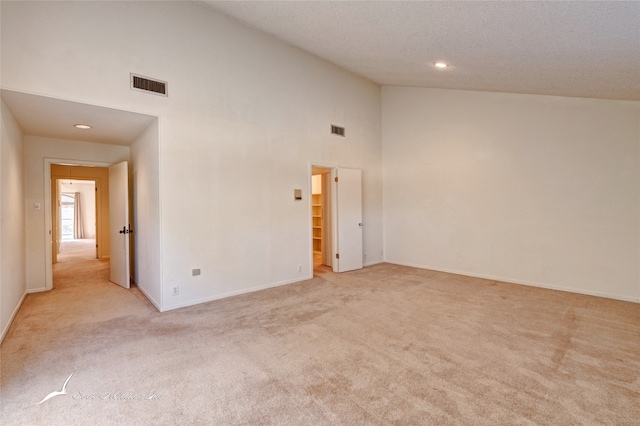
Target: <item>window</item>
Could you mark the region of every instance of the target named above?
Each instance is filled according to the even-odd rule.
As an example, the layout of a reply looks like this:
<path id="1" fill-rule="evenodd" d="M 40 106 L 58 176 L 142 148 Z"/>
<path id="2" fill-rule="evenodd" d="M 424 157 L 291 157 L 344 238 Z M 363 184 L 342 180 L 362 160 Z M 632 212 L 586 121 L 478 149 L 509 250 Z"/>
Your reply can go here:
<path id="1" fill-rule="evenodd" d="M 60 211 L 61 217 L 61 240 L 74 240 L 74 232 L 75 198 L 74 194 L 64 194 L 64 192 L 61 196 L 61 207 Z"/>

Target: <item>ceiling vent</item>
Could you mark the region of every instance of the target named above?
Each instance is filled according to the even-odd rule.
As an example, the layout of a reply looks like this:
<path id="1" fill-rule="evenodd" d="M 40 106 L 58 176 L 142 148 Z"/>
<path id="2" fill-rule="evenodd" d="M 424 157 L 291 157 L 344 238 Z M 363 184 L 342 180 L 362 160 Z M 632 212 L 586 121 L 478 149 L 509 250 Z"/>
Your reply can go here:
<path id="1" fill-rule="evenodd" d="M 343 127 L 338 126 L 334 125 L 331 125 L 331 134 L 334 134 L 340 136 L 345 137 L 345 128 Z"/>
<path id="2" fill-rule="evenodd" d="M 149 78 L 131 73 L 130 76 L 131 89 L 155 94 L 163 96 L 168 96 L 168 83 L 163 81 L 151 79 Z"/>

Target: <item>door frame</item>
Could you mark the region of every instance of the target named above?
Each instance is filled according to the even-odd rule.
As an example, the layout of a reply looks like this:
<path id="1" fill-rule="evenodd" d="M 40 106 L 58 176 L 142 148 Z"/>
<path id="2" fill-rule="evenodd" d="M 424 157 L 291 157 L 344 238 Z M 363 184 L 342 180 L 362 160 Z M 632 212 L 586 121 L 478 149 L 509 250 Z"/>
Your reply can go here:
<path id="1" fill-rule="evenodd" d="M 44 158 L 44 194 L 45 228 L 44 232 L 45 250 L 45 290 L 51 290 L 53 287 L 53 260 L 52 247 L 53 227 L 51 210 L 52 208 L 52 188 L 51 165 L 56 164 L 60 164 L 76 166 L 86 166 L 109 167 L 112 163 L 55 158 Z"/>

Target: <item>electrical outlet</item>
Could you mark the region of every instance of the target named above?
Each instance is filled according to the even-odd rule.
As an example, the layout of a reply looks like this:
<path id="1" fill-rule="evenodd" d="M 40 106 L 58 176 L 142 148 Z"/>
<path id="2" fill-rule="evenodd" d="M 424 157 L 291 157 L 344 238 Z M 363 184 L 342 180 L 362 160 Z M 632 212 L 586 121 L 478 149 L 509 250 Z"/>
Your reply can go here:
<path id="1" fill-rule="evenodd" d="M 300 265 L 297 265 L 297 271 L 300 272 L 301 272 L 302 268 L 302 265 L 298 264 Z"/>
<path id="2" fill-rule="evenodd" d="M 175 296 L 179 295 L 179 286 L 174 286 L 176 287 L 173 287 L 172 291 L 172 295 Z"/>

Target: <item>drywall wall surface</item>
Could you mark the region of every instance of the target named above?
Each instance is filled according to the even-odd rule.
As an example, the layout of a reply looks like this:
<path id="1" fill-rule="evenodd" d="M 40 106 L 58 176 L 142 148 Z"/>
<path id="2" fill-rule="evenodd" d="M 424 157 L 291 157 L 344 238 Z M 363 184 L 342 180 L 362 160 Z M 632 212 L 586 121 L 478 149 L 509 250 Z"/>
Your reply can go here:
<path id="1" fill-rule="evenodd" d="M 364 252 L 369 263 L 382 260 L 382 197 L 380 127 L 380 87 L 194 2 L 2 2 L 2 83 L 4 88 L 159 116 L 159 160 L 162 256 L 162 309 L 169 309 L 312 277 L 310 217 L 310 163 L 362 169 L 363 189 Z M 129 88 L 130 72 L 168 82 L 168 97 L 134 91 Z M 330 124 L 346 127 L 346 138 L 330 135 Z M 303 189 L 303 200 L 296 202 L 291 195 L 294 189 Z M 191 276 L 192 269 L 201 269 L 201 276 Z M 172 295 L 174 287 L 179 287 L 179 295 Z"/>
<path id="2" fill-rule="evenodd" d="M 46 289 L 46 279 L 47 269 L 52 267 L 46 263 L 46 248 L 50 241 L 46 227 L 46 215 L 52 215 L 45 207 L 45 179 L 50 179 L 50 171 L 45 174 L 45 159 L 66 160 L 71 163 L 86 164 L 94 163 L 100 165 L 115 163 L 129 159 L 129 147 L 116 145 L 111 145 L 55 139 L 32 136 L 24 136 L 25 197 L 26 242 L 27 262 L 27 287 L 29 291 L 41 291 Z M 29 207 L 38 202 L 42 207 L 39 211 Z"/>
<path id="3" fill-rule="evenodd" d="M 19 308 L 26 293 L 25 264 L 25 241 L 24 181 L 22 132 L 14 118 L 4 103 L 0 101 L 1 105 L 0 148 L 0 342 L 5 335 L 12 319 Z"/>
<path id="4" fill-rule="evenodd" d="M 160 228 L 159 167 L 158 125 L 157 121 L 150 125 L 130 147 L 131 159 L 130 163 L 133 206 L 129 206 L 133 216 L 134 231 L 133 235 L 134 271 L 134 278 L 138 286 L 147 296 L 157 308 L 161 309 L 161 274 L 162 266 Z"/>
<path id="5" fill-rule="evenodd" d="M 638 264 L 640 245 L 639 224 L 640 202 L 639 195 L 640 103 L 634 102 L 395 87 L 382 87 L 382 132 L 384 167 L 384 222 L 385 260 L 392 262 L 629 300 L 640 301 Z"/>

